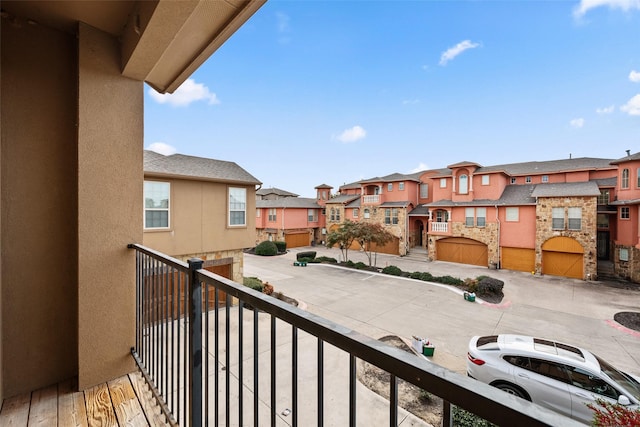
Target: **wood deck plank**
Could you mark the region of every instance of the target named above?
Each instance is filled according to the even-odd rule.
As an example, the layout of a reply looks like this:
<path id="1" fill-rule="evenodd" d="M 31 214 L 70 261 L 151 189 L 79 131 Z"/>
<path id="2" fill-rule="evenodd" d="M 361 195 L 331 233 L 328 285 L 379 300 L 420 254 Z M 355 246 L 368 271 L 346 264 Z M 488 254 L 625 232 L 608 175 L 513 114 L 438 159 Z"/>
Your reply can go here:
<path id="1" fill-rule="evenodd" d="M 83 392 L 75 391 L 77 388 L 77 380 L 68 380 L 58 384 L 58 425 L 67 427 L 88 427 L 87 417 L 84 396 Z"/>
<path id="2" fill-rule="evenodd" d="M 57 384 L 55 384 L 32 392 L 28 423 L 29 426 L 56 426 L 58 421 L 57 411 L 58 403 L 58 389 Z"/>
<path id="3" fill-rule="evenodd" d="M 14 397 L 4 400 L 0 413 L 0 426 L 7 427 L 27 427 L 31 397 L 31 393 L 25 393 Z"/>
<path id="4" fill-rule="evenodd" d="M 132 387 L 132 385 L 128 377 L 121 377 L 108 383 L 109 390 L 113 406 L 120 426 L 141 427 L 148 427 L 149 425 L 140 403 Z"/>
<path id="5" fill-rule="evenodd" d="M 159 406 L 155 401 L 153 395 L 140 372 L 135 372 L 128 375 L 133 388 L 141 404 L 142 408 L 146 415 L 148 421 L 152 427 L 163 427 L 171 425 L 166 420 Z"/>
<path id="6" fill-rule="evenodd" d="M 111 400 L 107 384 L 103 383 L 92 388 L 84 391 L 84 395 L 87 415 L 88 424 L 92 426 L 111 427 L 118 427 L 117 419 Z"/>

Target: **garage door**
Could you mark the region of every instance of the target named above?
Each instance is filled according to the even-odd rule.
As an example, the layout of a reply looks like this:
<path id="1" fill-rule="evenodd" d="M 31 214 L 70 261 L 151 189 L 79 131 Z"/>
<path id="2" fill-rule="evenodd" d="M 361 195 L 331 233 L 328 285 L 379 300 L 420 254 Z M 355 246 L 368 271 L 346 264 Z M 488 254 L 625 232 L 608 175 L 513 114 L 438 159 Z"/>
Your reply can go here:
<path id="1" fill-rule="evenodd" d="M 487 246 L 481 242 L 465 238 L 455 238 L 449 238 L 441 239 L 436 242 L 436 260 L 483 266 L 488 266 L 488 255 Z"/>
<path id="2" fill-rule="evenodd" d="M 583 265 L 584 251 L 582 246 L 574 239 L 567 237 L 556 237 L 549 240 L 542 245 L 542 270 L 543 274 L 553 275 L 583 279 Z"/>
<path id="3" fill-rule="evenodd" d="M 501 264 L 501 268 L 511 270 L 530 272 L 534 271 L 535 267 L 535 249 L 518 248 L 504 247 L 501 250 L 501 256 L 502 260 Z"/>
<path id="4" fill-rule="evenodd" d="M 374 244 L 373 246 L 373 250 L 374 252 L 390 254 L 397 255 L 399 254 L 399 238 L 397 237 L 393 237 L 392 240 L 383 246 L 378 246 Z"/>
<path id="5" fill-rule="evenodd" d="M 307 231 L 303 233 L 291 234 L 285 234 L 285 241 L 288 248 L 292 248 L 306 246 L 310 246 L 310 235 Z"/>

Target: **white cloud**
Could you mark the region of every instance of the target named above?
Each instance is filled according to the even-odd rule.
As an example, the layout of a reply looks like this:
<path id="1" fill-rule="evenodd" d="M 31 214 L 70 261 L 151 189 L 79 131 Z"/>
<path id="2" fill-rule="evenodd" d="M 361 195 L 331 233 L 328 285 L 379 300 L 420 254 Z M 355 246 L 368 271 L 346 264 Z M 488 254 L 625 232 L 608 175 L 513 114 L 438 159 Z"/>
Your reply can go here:
<path id="1" fill-rule="evenodd" d="M 611 106 L 601 108 L 597 108 L 596 111 L 597 114 L 610 114 L 614 111 L 615 107 L 614 105 L 609 105 Z"/>
<path id="2" fill-rule="evenodd" d="M 344 143 L 350 143 L 362 139 L 366 137 L 366 131 L 360 126 L 357 125 L 353 127 L 345 130 L 336 138 L 340 141 Z"/>
<path id="3" fill-rule="evenodd" d="M 420 172 L 426 170 L 430 168 L 425 164 L 421 162 L 417 167 L 412 169 L 408 172 L 409 174 L 414 173 Z"/>
<path id="4" fill-rule="evenodd" d="M 620 111 L 626 112 L 630 115 L 636 116 L 640 116 L 640 94 L 638 94 L 633 97 L 624 105 L 620 107 Z"/>
<path id="5" fill-rule="evenodd" d="M 157 142 L 150 144 L 147 148 L 147 149 L 166 156 L 172 155 L 176 153 L 177 152 L 176 148 L 172 146 L 162 142 Z"/>
<path id="6" fill-rule="evenodd" d="M 480 44 L 472 42 L 469 40 L 464 40 L 455 46 L 448 49 L 442 53 L 440 60 L 439 65 L 444 66 L 448 62 L 463 52 L 469 49 L 475 48 L 480 46 Z"/>
<path id="7" fill-rule="evenodd" d="M 629 79 L 631 82 L 640 83 L 640 72 L 638 71 L 632 70 L 629 75 Z"/>
<path id="8" fill-rule="evenodd" d="M 206 101 L 210 104 L 219 104 L 220 102 L 215 93 L 211 92 L 208 87 L 201 83 L 196 83 L 194 79 L 189 78 L 172 94 L 160 94 L 153 89 L 149 89 L 149 95 L 157 102 L 161 104 L 167 103 L 173 106 L 187 106 L 193 102 L 202 100 Z"/>
<path id="9" fill-rule="evenodd" d="M 584 126 L 585 122 L 586 121 L 582 118 L 575 118 L 577 119 L 573 119 L 570 121 L 570 125 L 575 128 L 581 128 Z"/>
<path id="10" fill-rule="evenodd" d="M 608 7 L 612 9 L 621 9 L 624 11 L 628 11 L 634 9 L 640 10 L 640 0 L 581 0 L 579 4 L 575 8 L 574 6 L 573 14 L 575 18 L 582 18 L 589 10 L 601 7 Z"/>
<path id="11" fill-rule="evenodd" d="M 290 24 L 290 17 L 286 14 L 281 12 L 277 12 L 276 15 L 277 24 L 278 32 L 282 33 L 285 32 L 289 32 L 290 27 L 289 22 Z"/>

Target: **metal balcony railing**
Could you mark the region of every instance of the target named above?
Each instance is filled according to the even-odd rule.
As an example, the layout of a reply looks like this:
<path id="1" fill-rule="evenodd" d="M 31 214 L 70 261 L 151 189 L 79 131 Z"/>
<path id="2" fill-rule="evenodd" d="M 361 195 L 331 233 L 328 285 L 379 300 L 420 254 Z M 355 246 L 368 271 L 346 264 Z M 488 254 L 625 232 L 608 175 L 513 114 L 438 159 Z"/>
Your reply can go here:
<path id="1" fill-rule="evenodd" d="M 140 245 L 129 245 L 136 253 L 136 342 L 132 353 L 171 424 L 184 426 L 257 425 L 356 425 L 372 413 L 376 414 L 375 425 L 398 426 L 398 380 L 403 379 L 444 400 L 444 426 L 451 426 L 451 405 L 455 405 L 499 425 L 535 426 L 580 425 L 573 421 L 427 361 L 421 357 L 408 353 L 222 277 L 201 269 L 202 261 L 195 259 L 185 263 Z M 390 400 L 359 400 L 356 360 L 372 363 L 390 374 Z M 225 302 L 220 307 L 221 293 L 226 293 Z"/>

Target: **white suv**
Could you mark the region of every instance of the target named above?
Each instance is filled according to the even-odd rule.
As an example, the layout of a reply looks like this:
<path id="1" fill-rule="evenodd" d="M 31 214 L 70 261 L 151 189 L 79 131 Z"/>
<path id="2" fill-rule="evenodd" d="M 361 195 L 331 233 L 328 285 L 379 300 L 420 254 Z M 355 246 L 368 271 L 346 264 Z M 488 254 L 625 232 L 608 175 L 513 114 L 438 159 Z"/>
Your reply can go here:
<path id="1" fill-rule="evenodd" d="M 615 368 L 587 350 L 543 339 L 517 335 L 494 335 L 492 336 L 475 336 L 470 340 L 468 353 L 467 372 L 470 377 L 494 386 L 507 392 L 585 423 L 591 424 L 595 413 L 586 405 L 600 399 L 637 409 L 640 408 L 640 380 Z"/>

